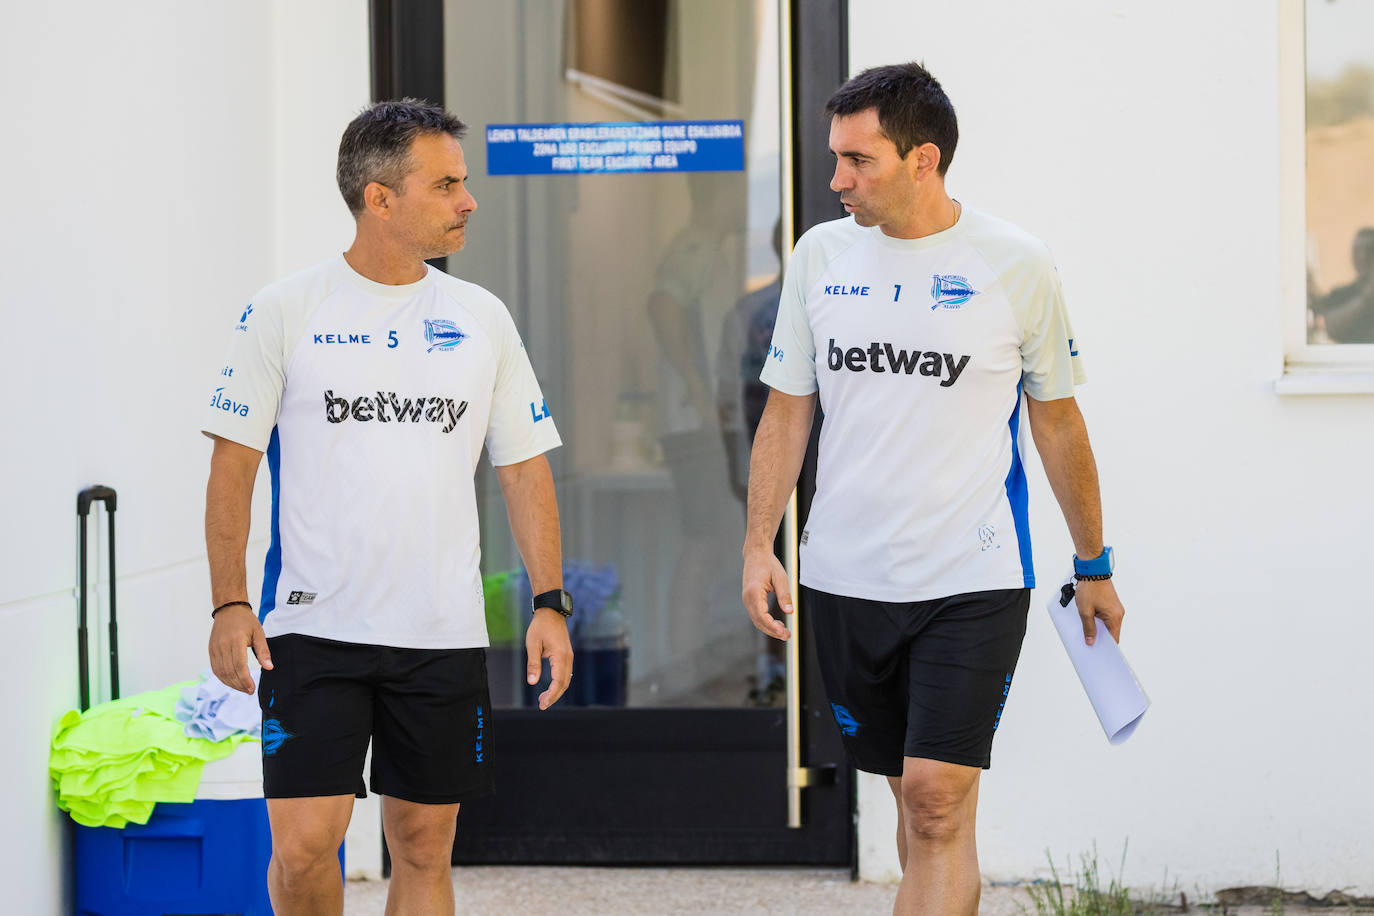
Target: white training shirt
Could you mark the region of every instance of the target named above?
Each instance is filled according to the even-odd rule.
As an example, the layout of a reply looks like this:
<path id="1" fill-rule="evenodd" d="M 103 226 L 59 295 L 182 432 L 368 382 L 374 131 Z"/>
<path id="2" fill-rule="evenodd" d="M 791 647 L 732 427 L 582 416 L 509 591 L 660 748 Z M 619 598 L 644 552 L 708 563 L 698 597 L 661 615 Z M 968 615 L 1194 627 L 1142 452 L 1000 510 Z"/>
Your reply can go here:
<path id="1" fill-rule="evenodd" d="M 848 218 L 817 225 L 799 240 L 786 273 L 772 345 L 760 379 L 773 388 L 798 397 L 818 391 L 824 418 L 820 440 L 816 493 L 802 538 L 800 581 L 816 590 L 863 599 L 907 602 L 984 590 L 1034 586 L 1022 452 L 1025 448 L 1022 391 L 1041 401 L 1067 397 L 1085 380 L 1054 264 L 1045 245 L 1011 224 L 965 207 L 953 228 L 914 240 L 895 239 Z"/>
<path id="2" fill-rule="evenodd" d="M 463 648 L 488 646 L 480 574 L 479 528 L 473 475 L 485 442 L 492 464 L 509 466 L 562 444 L 511 316 L 499 299 L 484 289 L 431 268 L 416 284 L 382 285 L 357 274 L 340 256 L 260 290 L 236 322 L 228 358 L 210 396 L 203 431 L 266 452 L 272 479 L 271 536 L 259 613 L 268 637 L 292 632 L 349 642 L 418 648 Z"/>

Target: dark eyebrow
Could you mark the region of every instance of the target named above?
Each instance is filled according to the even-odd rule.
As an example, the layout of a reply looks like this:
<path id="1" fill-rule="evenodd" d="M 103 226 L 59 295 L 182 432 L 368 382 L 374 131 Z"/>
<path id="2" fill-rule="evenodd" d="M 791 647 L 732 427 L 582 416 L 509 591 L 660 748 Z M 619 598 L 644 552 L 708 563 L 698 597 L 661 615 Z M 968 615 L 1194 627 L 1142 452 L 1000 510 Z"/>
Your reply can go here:
<path id="1" fill-rule="evenodd" d="M 449 175 L 441 178 L 436 181 L 435 184 L 439 184 L 460 182 L 464 181 L 466 176 L 462 177 L 458 177 Z"/>
<path id="2" fill-rule="evenodd" d="M 871 159 L 872 157 L 860 151 L 843 151 L 837 152 L 831 148 L 830 152 L 832 156 L 838 157 L 842 156 L 844 157 L 866 159 Z"/>

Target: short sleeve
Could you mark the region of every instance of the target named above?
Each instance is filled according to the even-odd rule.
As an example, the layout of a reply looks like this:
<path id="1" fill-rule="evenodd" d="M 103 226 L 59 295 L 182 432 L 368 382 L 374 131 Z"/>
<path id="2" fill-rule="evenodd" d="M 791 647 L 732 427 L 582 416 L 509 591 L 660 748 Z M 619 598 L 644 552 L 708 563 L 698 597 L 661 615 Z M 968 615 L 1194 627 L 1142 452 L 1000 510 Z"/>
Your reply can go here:
<path id="1" fill-rule="evenodd" d="M 562 444 L 545 397 L 542 393 L 526 351 L 509 313 L 502 306 L 498 320 L 494 323 L 497 369 L 486 439 L 489 459 L 494 466 L 505 466 L 525 461 Z"/>
<path id="2" fill-rule="evenodd" d="M 760 377 L 765 384 L 786 394 L 798 396 L 810 395 L 818 390 L 815 362 L 816 351 L 813 334 L 807 317 L 805 299 L 811 271 L 807 264 L 814 248 L 803 235 L 790 259 L 783 281 L 772 339 Z"/>
<path id="3" fill-rule="evenodd" d="M 278 302 L 260 293 L 239 315 L 232 332 L 228 354 L 211 385 L 203 415 L 201 431 L 207 435 L 227 439 L 260 451 L 266 451 L 279 413 L 285 381 L 285 350 L 283 312 Z"/>
<path id="4" fill-rule="evenodd" d="M 1024 391 L 1037 400 L 1054 400 L 1073 396 L 1075 386 L 1086 381 L 1077 341 L 1067 311 L 1058 272 L 1046 253 L 1045 261 L 1038 265 L 1024 294 L 1026 298 L 1019 311 L 1022 335 L 1021 352 Z"/>

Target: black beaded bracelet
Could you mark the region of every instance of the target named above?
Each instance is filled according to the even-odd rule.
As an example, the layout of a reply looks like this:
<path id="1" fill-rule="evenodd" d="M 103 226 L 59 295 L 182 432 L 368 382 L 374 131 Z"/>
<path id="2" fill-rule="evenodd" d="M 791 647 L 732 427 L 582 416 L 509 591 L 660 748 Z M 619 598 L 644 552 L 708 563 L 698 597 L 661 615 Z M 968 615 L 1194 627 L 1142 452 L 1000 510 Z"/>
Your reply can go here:
<path id="1" fill-rule="evenodd" d="M 1095 574 L 1091 575 L 1085 574 L 1079 574 L 1075 573 L 1074 578 L 1078 581 L 1103 581 L 1112 579 L 1112 573 L 1102 574 Z"/>
<path id="2" fill-rule="evenodd" d="M 224 603 L 213 609 L 211 613 L 212 620 L 218 612 L 232 606 L 241 605 L 247 607 L 251 610 L 253 608 L 249 602 L 241 600 L 235 600 Z"/>

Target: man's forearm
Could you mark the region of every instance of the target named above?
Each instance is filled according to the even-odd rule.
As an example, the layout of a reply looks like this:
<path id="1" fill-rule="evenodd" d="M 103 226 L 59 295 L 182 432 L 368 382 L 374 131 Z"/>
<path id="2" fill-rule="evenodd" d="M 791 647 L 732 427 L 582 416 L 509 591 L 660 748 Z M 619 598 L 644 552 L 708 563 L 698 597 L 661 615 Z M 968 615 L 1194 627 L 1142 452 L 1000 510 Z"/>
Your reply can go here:
<path id="1" fill-rule="evenodd" d="M 547 459 L 542 454 L 524 462 L 495 468 L 506 505 L 511 531 L 529 576 L 532 592 L 536 594 L 562 587 L 561 539 L 559 517 L 552 474 Z"/>
<path id="2" fill-rule="evenodd" d="M 217 441 L 212 458 L 206 496 L 205 533 L 210 572 L 212 606 L 218 606 L 228 601 L 247 600 L 245 555 L 250 526 L 252 492 L 258 463 L 253 457 L 261 454 L 232 443 Z"/>
<path id="3" fill-rule="evenodd" d="M 813 420 L 816 395 L 792 396 L 771 390 L 755 438 L 750 463 L 747 510 L 747 524 L 744 553 L 759 549 L 770 551 L 787 502 L 799 476 Z"/>
<path id="4" fill-rule="evenodd" d="M 1103 550 L 1103 537 L 1099 483 L 1095 461 L 1084 422 L 1073 398 L 1041 402 L 1028 401 L 1032 432 L 1047 477 L 1062 511 L 1078 556 L 1086 559 L 1098 556 Z"/>

